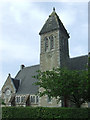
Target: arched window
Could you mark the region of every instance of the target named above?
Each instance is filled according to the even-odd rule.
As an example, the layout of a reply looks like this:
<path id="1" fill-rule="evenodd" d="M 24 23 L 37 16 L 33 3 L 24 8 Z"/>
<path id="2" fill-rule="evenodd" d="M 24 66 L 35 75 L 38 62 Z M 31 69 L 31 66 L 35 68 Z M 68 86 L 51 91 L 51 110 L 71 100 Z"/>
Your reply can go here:
<path id="1" fill-rule="evenodd" d="M 21 98 L 21 102 L 24 102 L 25 100 L 25 96 L 22 96 Z"/>
<path id="2" fill-rule="evenodd" d="M 36 96 L 36 103 L 39 103 L 39 96 Z"/>
<path id="3" fill-rule="evenodd" d="M 31 103 L 35 103 L 35 96 L 34 95 L 30 97 L 30 101 Z"/>
<path id="4" fill-rule="evenodd" d="M 52 35 L 48 38 L 50 38 L 50 50 L 54 49 L 54 39 Z"/>
<path id="5" fill-rule="evenodd" d="M 47 51 L 48 47 L 48 38 L 46 37 L 44 38 L 45 44 L 45 51 Z"/>
<path id="6" fill-rule="evenodd" d="M 16 98 L 16 102 L 19 103 L 20 103 L 20 96 L 17 96 Z"/>

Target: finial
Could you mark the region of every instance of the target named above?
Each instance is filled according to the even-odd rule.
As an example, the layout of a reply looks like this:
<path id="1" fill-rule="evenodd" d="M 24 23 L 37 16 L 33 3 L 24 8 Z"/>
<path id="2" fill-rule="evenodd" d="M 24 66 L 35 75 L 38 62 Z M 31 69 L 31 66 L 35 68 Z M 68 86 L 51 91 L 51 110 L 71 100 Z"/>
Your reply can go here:
<path id="1" fill-rule="evenodd" d="M 53 11 L 55 11 L 55 7 L 53 7 Z"/>
<path id="2" fill-rule="evenodd" d="M 9 76 L 11 76 L 10 72 L 8 75 Z"/>

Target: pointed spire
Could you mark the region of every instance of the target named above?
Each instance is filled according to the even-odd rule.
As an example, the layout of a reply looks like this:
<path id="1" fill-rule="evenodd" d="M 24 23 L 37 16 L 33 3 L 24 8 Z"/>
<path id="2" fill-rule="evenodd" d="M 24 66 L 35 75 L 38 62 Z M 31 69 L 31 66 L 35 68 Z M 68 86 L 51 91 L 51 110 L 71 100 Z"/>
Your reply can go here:
<path id="1" fill-rule="evenodd" d="M 43 26 L 40 32 L 39 31 L 39 35 L 41 35 L 45 33 L 49 32 L 53 30 L 57 30 L 55 29 L 59 30 L 59 29 L 65 33 L 65 35 L 66 33 L 69 39 L 69 33 L 68 35 L 67 31 L 64 26 L 59 17 L 55 11 L 55 7 L 53 7 L 53 11 L 49 16 L 49 17 Z"/>
<path id="2" fill-rule="evenodd" d="M 9 72 L 8 77 L 12 78 L 11 77 L 11 74 Z"/>
<path id="3" fill-rule="evenodd" d="M 10 72 L 8 75 L 9 76 L 11 76 Z"/>
<path id="4" fill-rule="evenodd" d="M 53 7 L 53 11 L 55 12 L 55 7 Z"/>

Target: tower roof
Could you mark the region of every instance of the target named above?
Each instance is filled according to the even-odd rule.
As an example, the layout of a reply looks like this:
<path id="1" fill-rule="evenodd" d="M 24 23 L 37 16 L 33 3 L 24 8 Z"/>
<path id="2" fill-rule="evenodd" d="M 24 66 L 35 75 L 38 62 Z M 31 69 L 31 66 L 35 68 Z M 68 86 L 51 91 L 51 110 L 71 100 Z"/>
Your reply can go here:
<path id="1" fill-rule="evenodd" d="M 55 30 L 59 29 L 68 35 L 69 38 L 69 35 L 63 24 L 59 18 L 59 17 L 55 11 L 55 8 L 53 8 L 53 12 L 52 12 L 50 16 L 49 14 L 49 17 L 46 21 L 41 30 L 39 34 L 41 35 L 42 34 Z"/>

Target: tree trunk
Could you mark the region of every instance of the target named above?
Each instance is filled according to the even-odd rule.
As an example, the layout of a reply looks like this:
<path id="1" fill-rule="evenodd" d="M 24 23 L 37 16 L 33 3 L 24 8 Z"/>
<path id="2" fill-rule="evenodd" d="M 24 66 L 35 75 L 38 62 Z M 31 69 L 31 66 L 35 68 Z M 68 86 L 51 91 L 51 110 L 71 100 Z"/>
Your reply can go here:
<path id="1" fill-rule="evenodd" d="M 78 108 L 82 107 L 81 106 L 79 99 L 80 98 L 78 98 L 74 95 L 73 94 L 74 101 L 76 102 L 74 102 L 76 107 Z"/>
<path id="2" fill-rule="evenodd" d="M 76 103 L 75 105 L 78 109 L 79 107 L 80 109 L 81 105 L 80 103 Z"/>
<path id="3" fill-rule="evenodd" d="M 68 101 L 67 97 L 64 97 L 64 107 L 68 107 Z"/>

